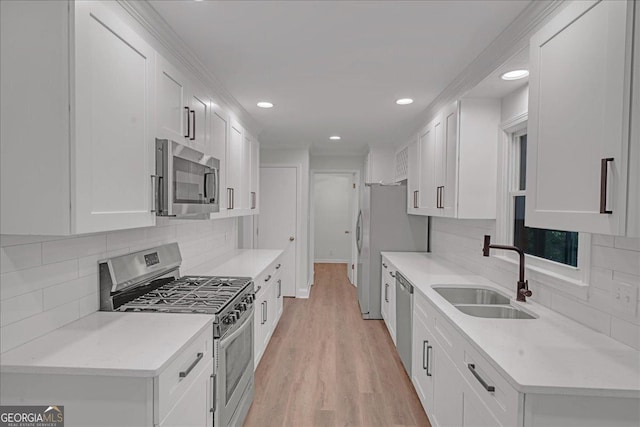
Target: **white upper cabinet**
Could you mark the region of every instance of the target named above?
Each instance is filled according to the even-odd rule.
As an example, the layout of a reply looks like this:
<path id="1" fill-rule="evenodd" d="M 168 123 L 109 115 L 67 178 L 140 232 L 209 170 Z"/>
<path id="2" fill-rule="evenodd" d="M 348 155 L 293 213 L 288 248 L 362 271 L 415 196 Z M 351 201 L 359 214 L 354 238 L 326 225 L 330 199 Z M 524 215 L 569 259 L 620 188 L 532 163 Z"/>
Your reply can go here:
<path id="1" fill-rule="evenodd" d="M 73 146 L 76 173 L 72 175 L 72 183 L 75 187 L 75 233 L 84 233 L 154 225 L 155 219 L 152 213 L 150 180 L 155 166 L 154 148 L 155 52 L 141 37 L 128 27 L 101 2 L 76 2 L 75 17 L 75 84 L 75 142 Z"/>
<path id="2" fill-rule="evenodd" d="M 157 90 L 156 101 L 157 127 L 157 137 L 161 139 L 169 139 L 177 142 L 181 142 L 188 137 L 186 128 L 189 109 L 186 103 L 188 97 L 187 80 L 185 76 L 175 67 L 165 59 L 158 55 L 156 65 L 156 86 Z"/>
<path id="3" fill-rule="evenodd" d="M 364 179 L 365 183 L 391 183 L 395 182 L 395 154 L 393 150 L 390 149 L 374 148 L 370 150 L 365 159 Z"/>
<path id="4" fill-rule="evenodd" d="M 246 213 L 252 213 L 251 210 L 253 205 L 252 184 L 252 175 L 251 171 L 252 163 L 252 145 L 253 137 L 245 131 L 243 141 L 243 151 L 242 162 L 241 179 L 242 183 L 241 186 L 242 196 L 241 209 Z"/>
<path id="5" fill-rule="evenodd" d="M 260 155 L 259 142 L 254 139 L 251 142 L 251 164 L 250 168 L 251 180 L 251 192 L 250 190 L 251 198 L 251 214 L 259 214 L 259 177 L 260 159 Z"/>
<path id="6" fill-rule="evenodd" d="M 217 213 L 212 213 L 210 218 L 214 218 L 227 216 L 227 205 L 228 199 L 226 190 L 227 186 L 227 181 L 226 177 L 228 168 L 227 165 L 227 151 L 229 127 L 229 118 L 225 111 L 215 104 L 212 104 L 210 119 L 210 130 L 209 147 L 208 152 L 220 161 L 219 176 L 219 195 L 220 211 Z"/>
<path id="7" fill-rule="evenodd" d="M 419 206 L 420 172 L 420 148 L 418 140 L 414 140 L 409 143 L 408 148 L 407 169 L 407 212 L 410 214 L 417 214 Z"/>
<path id="8" fill-rule="evenodd" d="M 484 98 L 468 98 L 451 104 L 445 108 L 418 133 L 418 146 L 410 148 L 409 157 L 408 190 L 408 213 L 424 215 L 473 219 L 492 219 L 496 216 L 497 166 L 497 148 L 500 118 L 500 100 Z"/>
<path id="9" fill-rule="evenodd" d="M 227 150 L 227 172 L 226 176 L 227 198 L 227 209 L 231 214 L 236 213 L 241 209 L 242 197 L 241 187 L 242 185 L 242 173 L 244 157 L 243 151 L 244 139 L 243 135 L 244 131 L 241 125 L 236 120 L 231 120 Z"/>
<path id="10" fill-rule="evenodd" d="M 637 181 L 638 162 L 629 162 L 629 134 L 632 29 L 634 1 L 582 1 L 571 3 L 530 39 L 530 83 L 527 166 L 526 226 L 617 235 L 625 233 L 627 210 L 627 187 L 630 176 Z"/>
<path id="11" fill-rule="evenodd" d="M 32 234 L 61 235 L 148 226 L 155 224 L 155 217 L 151 210 L 151 177 L 154 163 L 155 103 L 155 51 L 118 16 L 119 6 L 101 2 L 77 1 L 69 11 L 67 2 L 2 2 L 2 114 L 2 189 L 2 234 Z M 44 38 L 32 31 L 34 22 L 49 35 Z M 35 99 L 39 106 L 34 108 Z"/>

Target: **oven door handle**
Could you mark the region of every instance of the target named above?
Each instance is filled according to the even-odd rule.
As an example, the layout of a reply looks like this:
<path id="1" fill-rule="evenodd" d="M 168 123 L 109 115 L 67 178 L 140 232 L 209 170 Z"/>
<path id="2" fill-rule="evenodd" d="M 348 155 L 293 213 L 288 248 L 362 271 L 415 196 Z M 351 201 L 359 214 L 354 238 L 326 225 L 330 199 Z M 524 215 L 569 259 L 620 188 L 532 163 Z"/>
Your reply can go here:
<path id="1" fill-rule="evenodd" d="M 235 330 L 230 334 L 223 336 L 220 341 L 220 345 L 222 348 L 226 348 L 225 346 L 228 342 L 232 341 L 239 335 L 243 332 L 244 327 L 249 321 L 253 322 L 254 312 L 253 306 L 248 312 L 250 313 L 243 321 L 240 325 L 234 325 Z"/>

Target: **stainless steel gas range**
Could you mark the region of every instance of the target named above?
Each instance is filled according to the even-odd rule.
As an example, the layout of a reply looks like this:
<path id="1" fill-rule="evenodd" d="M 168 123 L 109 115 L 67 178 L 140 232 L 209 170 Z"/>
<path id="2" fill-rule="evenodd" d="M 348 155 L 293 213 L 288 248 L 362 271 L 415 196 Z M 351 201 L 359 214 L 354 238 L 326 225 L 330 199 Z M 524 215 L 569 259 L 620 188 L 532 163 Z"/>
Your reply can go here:
<path id="1" fill-rule="evenodd" d="M 253 344 L 254 288 L 251 278 L 225 277 L 188 276 L 180 277 L 179 270 L 182 260 L 178 245 L 174 243 L 116 257 L 99 263 L 101 311 L 183 313 L 213 314 L 214 333 L 215 383 L 213 408 L 215 426 L 241 426 L 253 400 L 254 386 Z"/>

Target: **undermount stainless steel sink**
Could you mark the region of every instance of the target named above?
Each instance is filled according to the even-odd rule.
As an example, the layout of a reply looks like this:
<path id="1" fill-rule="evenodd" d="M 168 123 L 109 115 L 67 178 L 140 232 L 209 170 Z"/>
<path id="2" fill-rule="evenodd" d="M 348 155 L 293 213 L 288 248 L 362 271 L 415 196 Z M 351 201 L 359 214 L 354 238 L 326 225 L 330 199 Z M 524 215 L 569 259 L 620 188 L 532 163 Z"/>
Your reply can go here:
<path id="1" fill-rule="evenodd" d="M 434 286 L 433 289 L 458 310 L 470 316 L 485 318 L 504 319 L 535 319 L 536 317 L 526 312 L 511 305 L 509 298 L 496 291 L 490 289 L 470 286 Z"/>
<path id="2" fill-rule="evenodd" d="M 483 305 L 488 304 L 499 305 L 501 304 L 508 305 L 510 302 L 509 298 L 493 290 L 483 288 L 463 287 L 434 287 L 434 290 L 442 296 L 447 301 L 454 305 L 463 304 L 476 304 Z"/>
<path id="3" fill-rule="evenodd" d="M 524 311 L 511 306 L 499 305 L 454 305 L 457 309 L 466 314 L 477 317 L 487 318 L 510 319 L 535 319 L 535 317 Z"/>

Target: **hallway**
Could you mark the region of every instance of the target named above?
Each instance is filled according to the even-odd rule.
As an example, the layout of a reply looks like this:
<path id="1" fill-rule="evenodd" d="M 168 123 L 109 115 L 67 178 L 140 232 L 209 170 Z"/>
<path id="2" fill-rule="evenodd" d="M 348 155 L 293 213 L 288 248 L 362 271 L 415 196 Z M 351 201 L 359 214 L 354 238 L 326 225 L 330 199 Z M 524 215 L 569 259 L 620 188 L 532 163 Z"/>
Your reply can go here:
<path id="1" fill-rule="evenodd" d="M 283 315 L 256 372 L 255 397 L 244 426 L 367 426 L 430 426 L 409 378 L 405 373 L 392 341 L 382 320 L 361 320 L 355 288 L 349 283 L 345 264 L 315 264 L 315 282 L 309 300 L 285 298 Z"/>

